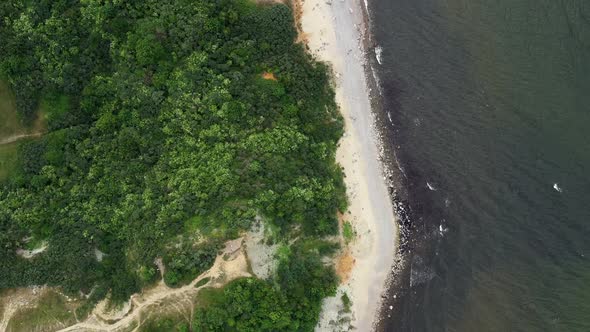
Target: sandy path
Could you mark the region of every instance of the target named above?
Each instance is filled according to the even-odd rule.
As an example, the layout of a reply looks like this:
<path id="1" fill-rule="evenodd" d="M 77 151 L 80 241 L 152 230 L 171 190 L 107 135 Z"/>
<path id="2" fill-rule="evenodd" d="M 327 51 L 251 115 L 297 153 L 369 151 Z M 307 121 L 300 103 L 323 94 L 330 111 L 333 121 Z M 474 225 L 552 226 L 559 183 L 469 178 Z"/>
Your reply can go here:
<path id="1" fill-rule="evenodd" d="M 44 133 L 38 132 L 37 133 L 27 134 L 22 134 L 10 136 L 0 140 L 0 146 L 5 145 L 19 141 L 19 140 L 31 137 L 38 137 L 42 135 Z"/>
<path id="2" fill-rule="evenodd" d="M 364 24 L 362 16 L 360 0 L 305 0 L 302 5 L 301 25 L 311 51 L 321 60 L 332 64 L 336 82 L 336 98 L 345 119 L 345 135 L 342 139 L 337 154 L 337 160 L 345 168 L 347 191 L 350 202 L 350 213 L 346 214 L 348 220 L 352 223 L 358 234 L 358 238 L 350 247 L 356 263 L 348 283 L 341 285 L 340 291 L 346 291 L 352 300 L 353 317 L 351 323 L 358 331 L 369 331 L 372 327 L 385 285 L 386 279 L 390 272 L 398 239 L 397 228 L 394 218 L 393 209 L 380 162 L 378 144 L 363 65 L 364 58 L 360 32 Z M 338 301 L 329 298 L 325 303 L 320 323 L 316 329 L 322 331 L 335 329 L 328 322 L 337 319 Z"/>

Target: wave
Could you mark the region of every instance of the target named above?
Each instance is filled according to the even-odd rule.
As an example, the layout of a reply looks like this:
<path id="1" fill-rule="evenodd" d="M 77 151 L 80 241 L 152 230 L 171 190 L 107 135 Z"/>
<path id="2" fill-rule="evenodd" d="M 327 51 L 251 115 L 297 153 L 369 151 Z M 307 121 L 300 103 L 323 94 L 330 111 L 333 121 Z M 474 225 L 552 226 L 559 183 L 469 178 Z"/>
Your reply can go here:
<path id="1" fill-rule="evenodd" d="M 435 186 L 428 182 L 426 182 L 426 184 L 429 190 L 434 191 L 438 190 L 437 189 Z"/>
<path id="2" fill-rule="evenodd" d="M 374 50 L 376 59 L 380 66 L 381 64 L 382 66 L 382 51 L 383 51 L 381 46 L 376 46 Z"/>

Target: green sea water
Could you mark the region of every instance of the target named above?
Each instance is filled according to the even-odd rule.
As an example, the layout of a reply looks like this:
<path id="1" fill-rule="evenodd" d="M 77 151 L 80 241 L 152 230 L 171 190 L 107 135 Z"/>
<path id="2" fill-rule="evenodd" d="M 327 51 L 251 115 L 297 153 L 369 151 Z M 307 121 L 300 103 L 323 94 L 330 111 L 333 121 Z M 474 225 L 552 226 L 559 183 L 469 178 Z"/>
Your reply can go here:
<path id="1" fill-rule="evenodd" d="M 381 50 L 381 65 L 376 64 L 383 100 L 383 111 L 392 119 L 387 125 L 404 173 L 404 184 L 408 190 L 407 200 L 412 210 L 412 250 L 406 254 L 409 272 L 399 277 L 401 286 L 390 291 L 397 295 L 393 311 L 384 313 L 386 331 L 590 331 L 590 0 L 493 0 L 375 0 L 369 2 L 372 31 Z"/>

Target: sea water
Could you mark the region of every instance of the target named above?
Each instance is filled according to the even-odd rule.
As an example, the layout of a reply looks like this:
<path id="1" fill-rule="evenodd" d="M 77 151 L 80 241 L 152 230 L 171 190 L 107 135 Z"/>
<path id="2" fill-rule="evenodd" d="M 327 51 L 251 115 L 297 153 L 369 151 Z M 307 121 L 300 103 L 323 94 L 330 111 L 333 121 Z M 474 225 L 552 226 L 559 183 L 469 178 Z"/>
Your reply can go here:
<path id="1" fill-rule="evenodd" d="M 590 331 L 590 0 L 372 0 L 368 2 L 373 38 L 373 63 L 380 83 L 381 105 L 376 109 L 380 116 L 394 168 L 400 168 L 396 201 L 410 211 L 401 222 L 404 231 L 402 251 L 404 264 L 385 300 L 380 330 L 389 331 Z"/>

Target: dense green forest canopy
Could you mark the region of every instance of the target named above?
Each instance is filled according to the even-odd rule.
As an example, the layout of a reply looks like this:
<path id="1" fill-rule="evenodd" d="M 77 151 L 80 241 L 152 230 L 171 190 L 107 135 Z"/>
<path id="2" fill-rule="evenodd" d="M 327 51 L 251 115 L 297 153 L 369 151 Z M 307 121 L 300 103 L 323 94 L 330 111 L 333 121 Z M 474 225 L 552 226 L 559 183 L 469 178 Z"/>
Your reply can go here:
<path id="1" fill-rule="evenodd" d="M 8 85 L 16 99 L 16 110 L 22 123 L 29 126 L 41 116 L 47 127 L 42 137 L 19 142 L 17 164 L 0 184 L 0 289 L 39 284 L 58 285 L 71 292 L 94 290 L 93 297 L 100 297 L 110 290 L 114 299 L 122 299 L 158 278 L 154 258 L 163 257 L 173 268 L 168 279 L 172 285 L 203 271 L 211 263 L 220 242 L 249 229 L 256 216 L 273 225 L 279 238 L 297 232 L 305 238 L 321 237 L 337 232 L 336 210 L 346 208 L 345 189 L 340 168 L 334 161 L 336 146 L 344 126 L 336 106 L 326 66 L 313 60 L 295 41 L 296 33 L 291 11 L 287 5 L 258 6 L 246 0 L 11 0 L 0 2 L 0 79 Z M 265 292 L 281 292 L 273 301 L 294 301 L 304 306 L 309 300 L 312 314 L 317 316 L 319 302 L 336 283 L 331 270 L 322 264 L 315 248 L 295 242 L 297 254 L 282 262 L 278 280 L 244 283 Z M 309 328 L 309 317 L 294 317 L 285 304 L 279 321 L 292 329 Z M 47 251 L 28 260 L 17 255 L 17 249 L 26 247 L 30 241 L 47 243 Z M 301 269 L 301 263 L 318 270 L 310 275 L 300 271 L 289 277 L 283 273 L 291 268 Z M 312 298 L 299 289 L 304 282 L 319 285 Z M 202 237 L 198 248 L 171 245 Z M 199 313 L 215 330 L 212 313 Z M 95 257 L 96 248 L 105 254 L 100 262 Z M 272 73 L 275 79 L 266 79 L 264 73 Z M 299 263 L 302 255 L 312 257 Z"/>

